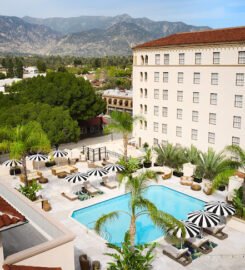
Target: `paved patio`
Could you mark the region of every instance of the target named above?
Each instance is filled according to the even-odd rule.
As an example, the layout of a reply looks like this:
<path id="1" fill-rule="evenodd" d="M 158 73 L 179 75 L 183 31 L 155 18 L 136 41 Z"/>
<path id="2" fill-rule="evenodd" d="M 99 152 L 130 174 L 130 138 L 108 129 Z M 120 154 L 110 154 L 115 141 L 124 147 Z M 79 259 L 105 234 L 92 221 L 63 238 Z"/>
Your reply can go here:
<path id="1" fill-rule="evenodd" d="M 93 231 L 88 229 L 71 218 L 72 211 L 124 194 L 124 186 L 111 190 L 105 187 L 100 186 L 100 189 L 105 193 L 85 201 L 70 201 L 62 196 L 60 192 L 70 190 L 70 186 L 63 179 L 59 179 L 51 174 L 51 170 L 47 168 L 42 169 L 43 175 L 49 179 L 49 183 L 44 185 L 42 193 L 50 200 L 52 207 L 52 211 L 46 214 L 52 216 L 58 220 L 69 229 L 76 234 L 75 245 L 75 254 L 76 270 L 80 269 L 78 259 L 79 254 L 86 253 L 93 260 L 99 260 L 102 264 L 102 269 L 106 269 L 106 265 L 109 258 L 103 254 L 108 251 L 104 240 Z M 193 261 L 191 265 L 187 266 L 186 269 L 191 270 L 216 270 L 220 269 L 224 270 L 233 269 L 241 270 L 245 269 L 245 224 L 232 219 L 227 225 L 224 231 L 229 234 L 228 239 L 221 241 L 210 236 L 210 240 L 219 245 L 214 248 L 213 252 L 207 255 L 203 255 Z M 193 191 L 187 186 L 180 185 L 179 179 L 173 176 L 170 180 L 161 180 L 156 184 L 165 186 L 205 201 L 220 200 L 225 200 L 226 192 L 217 191 L 214 195 L 207 196 L 201 191 Z M 161 253 L 159 246 L 155 251 L 156 255 L 154 262 L 154 269 L 161 270 L 183 269 L 183 267 L 177 263 Z M 1 169 L 0 175 L 3 177 L 3 180 L 13 187 L 17 187 L 20 183 L 18 178 L 14 179 L 13 176 L 9 176 L 7 169 Z M 76 165 L 80 171 L 87 171 L 86 163 L 79 162 Z"/>

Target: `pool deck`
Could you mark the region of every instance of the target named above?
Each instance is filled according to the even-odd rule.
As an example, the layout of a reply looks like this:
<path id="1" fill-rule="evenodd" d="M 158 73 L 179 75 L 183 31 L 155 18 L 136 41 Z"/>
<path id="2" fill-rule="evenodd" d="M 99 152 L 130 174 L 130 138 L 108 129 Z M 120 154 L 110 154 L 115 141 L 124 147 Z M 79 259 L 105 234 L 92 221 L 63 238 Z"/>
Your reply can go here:
<path id="1" fill-rule="evenodd" d="M 82 208 L 116 197 L 125 193 L 123 184 L 120 188 L 110 190 L 100 185 L 100 189 L 105 193 L 85 201 L 70 201 L 62 196 L 61 193 L 67 186 L 62 179 L 58 179 L 57 177 L 52 175 L 50 169 L 47 168 L 42 170 L 44 176 L 49 179 L 49 183 L 43 186 L 43 193 L 49 197 L 53 209 L 46 215 L 50 215 L 58 220 L 74 233 L 76 234 L 75 245 L 75 258 L 76 270 L 80 270 L 78 256 L 85 253 L 93 260 L 99 260 L 102 264 L 102 269 L 106 269 L 106 264 L 110 258 L 103 254 L 109 251 L 105 245 L 106 241 L 99 236 L 93 231 L 88 229 L 70 217 L 73 211 Z M 210 236 L 210 240 L 219 245 L 209 255 L 203 255 L 195 260 L 188 266 L 184 269 L 192 270 L 216 270 L 220 269 L 225 270 L 232 269 L 241 270 L 245 269 L 245 223 L 240 222 L 233 218 L 227 225 L 224 231 L 229 234 L 228 239 L 221 241 Z M 151 182 L 155 185 L 162 185 L 173 189 L 188 195 L 204 201 L 225 200 L 226 192 L 216 191 L 213 195 L 207 196 L 201 191 L 192 191 L 189 186 L 184 186 L 179 183 L 179 179 L 173 176 L 170 180 L 159 180 L 159 183 Z M 173 270 L 183 269 L 181 265 L 161 253 L 160 247 L 157 247 L 155 251 L 156 257 L 153 264 L 155 270 Z M 1 176 L 6 176 L 2 179 L 14 188 L 20 183 L 18 178 L 13 181 L 13 177 L 9 176 L 7 170 L 4 172 L 1 171 Z M 78 163 L 76 165 L 80 171 L 85 170 L 84 163 Z"/>

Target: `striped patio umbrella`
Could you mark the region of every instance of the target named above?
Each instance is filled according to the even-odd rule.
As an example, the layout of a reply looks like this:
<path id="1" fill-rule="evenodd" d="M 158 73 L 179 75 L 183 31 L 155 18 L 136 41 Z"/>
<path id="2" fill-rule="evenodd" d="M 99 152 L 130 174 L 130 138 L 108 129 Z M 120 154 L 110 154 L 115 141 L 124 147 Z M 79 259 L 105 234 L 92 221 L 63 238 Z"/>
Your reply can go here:
<path id="1" fill-rule="evenodd" d="M 104 169 L 109 173 L 117 172 L 121 172 L 125 170 L 124 166 L 117 164 L 109 164 L 105 166 L 104 165 Z"/>
<path id="2" fill-rule="evenodd" d="M 43 161 L 47 161 L 48 160 L 48 156 L 40 154 L 37 153 L 37 154 L 32 155 L 27 158 L 31 161 L 37 161 L 35 162 Z"/>
<path id="3" fill-rule="evenodd" d="M 216 214 L 219 216 L 223 216 L 225 217 L 236 214 L 235 213 L 235 208 L 231 205 L 226 203 L 226 202 L 217 201 L 215 202 L 210 202 L 206 203 L 204 208 L 205 208 L 206 211 Z"/>
<path id="4" fill-rule="evenodd" d="M 55 158 L 66 157 L 68 154 L 68 152 L 61 150 L 56 150 L 52 152 L 53 157 Z"/>
<path id="5" fill-rule="evenodd" d="M 14 159 L 10 159 L 12 160 L 8 160 L 2 163 L 2 165 L 8 167 L 12 167 L 21 166 L 22 164 L 22 162 L 18 160 Z"/>
<path id="6" fill-rule="evenodd" d="M 104 176 L 109 172 L 107 171 L 103 168 L 96 168 L 89 170 L 87 173 L 89 177 L 102 177 Z"/>
<path id="7" fill-rule="evenodd" d="M 65 178 L 66 181 L 73 184 L 81 183 L 82 182 L 87 181 L 88 177 L 88 175 L 84 173 L 79 172 L 74 174 L 73 174 L 66 177 Z"/>
<path id="8" fill-rule="evenodd" d="M 189 221 L 181 221 L 183 224 L 185 232 L 185 238 L 182 232 L 181 228 L 177 227 L 168 231 L 168 233 L 175 236 L 180 239 L 181 239 L 181 249 L 182 247 L 182 240 L 185 239 L 192 238 L 197 236 L 200 235 L 202 229 L 193 223 Z"/>

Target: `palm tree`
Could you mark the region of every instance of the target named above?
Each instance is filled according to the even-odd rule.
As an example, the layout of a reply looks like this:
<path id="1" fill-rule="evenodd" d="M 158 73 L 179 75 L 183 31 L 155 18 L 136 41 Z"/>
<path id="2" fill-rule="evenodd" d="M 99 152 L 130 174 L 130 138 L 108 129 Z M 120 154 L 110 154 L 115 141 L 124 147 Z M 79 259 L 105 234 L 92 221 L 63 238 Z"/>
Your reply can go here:
<path id="1" fill-rule="evenodd" d="M 190 146 L 192 147 L 186 148 L 185 147 L 184 152 L 186 161 L 191 163 L 192 164 L 197 164 L 200 158 L 200 151 L 193 145 Z"/>
<path id="2" fill-rule="evenodd" d="M 165 145 L 159 145 L 156 147 L 154 149 L 157 154 L 157 163 L 161 165 L 165 165 L 170 167 L 173 168 L 179 169 L 179 168 L 185 161 L 185 157 L 184 153 L 183 148 L 175 146 L 172 144 L 169 143 Z"/>
<path id="3" fill-rule="evenodd" d="M 111 118 L 111 123 L 108 124 L 105 129 L 105 132 L 114 132 L 121 133 L 123 137 L 124 155 L 124 159 L 127 160 L 127 149 L 129 137 L 129 134 L 132 133 L 133 129 L 133 123 L 142 118 L 138 116 L 136 116 L 132 117 L 129 113 L 125 112 L 114 111 L 110 114 Z"/>
<path id="4" fill-rule="evenodd" d="M 46 134 L 42 129 L 39 123 L 35 122 L 31 122 L 25 125 L 20 125 L 14 128 L 8 128 L 6 127 L 0 128 L 0 150 L 3 151 L 9 152 L 10 158 L 16 159 L 20 159 L 22 162 L 24 172 L 25 180 L 25 185 L 27 185 L 27 175 L 26 162 L 26 158 L 29 153 L 34 153 L 41 152 L 45 153 L 50 151 L 50 143 L 48 138 Z"/>
<path id="5" fill-rule="evenodd" d="M 176 219 L 171 215 L 157 209 L 155 205 L 150 201 L 143 196 L 143 191 L 146 186 L 147 188 L 148 178 L 148 174 L 152 175 L 152 171 L 147 171 L 137 177 L 133 178 L 133 176 L 129 177 L 125 185 L 127 191 L 131 191 L 130 208 L 130 212 L 122 211 L 114 211 L 110 213 L 104 215 L 99 218 L 96 222 L 95 227 L 95 231 L 100 234 L 101 233 L 106 222 L 111 221 L 118 217 L 120 213 L 126 214 L 126 215 L 130 216 L 130 225 L 129 229 L 130 243 L 133 248 L 135 244 L 136 226 L 136 221 L 140 216 L 144 215 L 148 215 L 156 226 L 157 226 L 164 230 L 178 226 L 183 229 L 183 225 Z M 156 174 L 155 177 L 156 180 Z"/>
<path id="6" fill-rule="evenodd" d="M 210 147 L 206 153 L 202 152 L 200 153 L 200 157 L 199 161 L 197 165 L 197 169 L 203 177 L 212 180 L 220 174 L 233 169 L 237 169 L 240 165 L 240 163 L 236 161 L 232 161 L 232 160 L 226 157 L 223 151 L 217 153 L 211 148 Z"/>
<path id="7" fill-rule="evenodd" d="M 227 146 L 226 149 L 228 151 L 237 157 L 240 162 L 240 167 L 245 173 L 245 149 L 242 149 L 240 146 L 236 145 L 229 145 L 231 146 Z M 243 187 L 243 200 L 242 198 L 244 205 L 245 203 L 245 182 L 244 180 Z"/>

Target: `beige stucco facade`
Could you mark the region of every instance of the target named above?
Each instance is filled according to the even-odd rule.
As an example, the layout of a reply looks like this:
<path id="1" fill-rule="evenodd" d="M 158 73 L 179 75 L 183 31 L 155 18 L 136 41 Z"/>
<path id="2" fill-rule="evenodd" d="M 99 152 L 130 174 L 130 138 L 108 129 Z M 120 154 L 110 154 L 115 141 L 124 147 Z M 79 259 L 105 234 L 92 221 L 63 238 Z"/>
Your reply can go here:
<path id="1" fill-rule="evenodd" d="M 143 115 L 145 120 L 135 125 L 134 132 L 138 144 L 149 143 L 164 143 L 168 142 L 185 146 L 195 145 L 204 152 L 209 147 L 219 150 L 233 143 L 239 143 L 243 148 L 245 144 L 245 61 L 238 64 L 239 52 L 245 52 L 245 43 L 238 44 L 208 44 L 204 45 L 154 48 L 134 49 L 133 80 L 133 95 L 134 103 L 133 110 L 135 115 Z"/>

